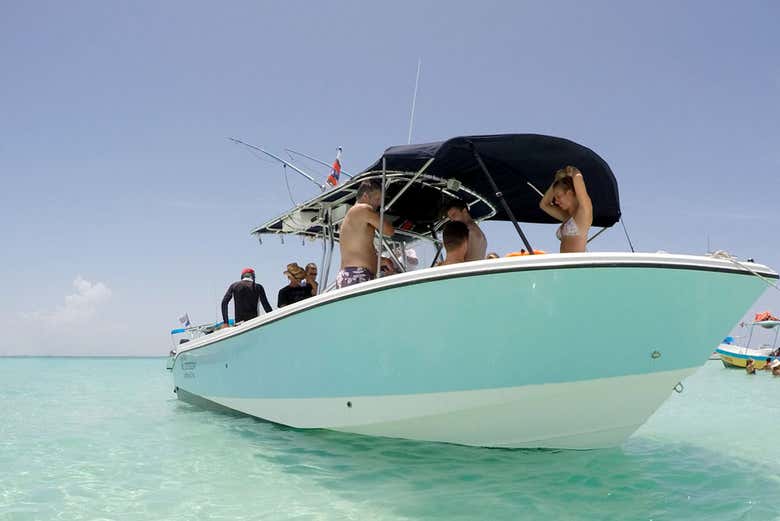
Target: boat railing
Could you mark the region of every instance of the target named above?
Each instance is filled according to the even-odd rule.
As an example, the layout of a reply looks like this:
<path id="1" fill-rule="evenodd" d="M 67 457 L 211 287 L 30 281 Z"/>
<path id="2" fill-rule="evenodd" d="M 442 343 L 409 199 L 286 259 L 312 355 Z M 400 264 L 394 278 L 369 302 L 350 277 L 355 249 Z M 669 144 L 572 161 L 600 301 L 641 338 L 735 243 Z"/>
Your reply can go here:
<path id="1" fill-rule="evenodd" d="M 170 333 L 171 335 L 172 349 L 171 354 L 175 354 L 178 350 L 179 346 L 183 344 L 194 340 L 206 335 L 210 334 L 219 329 L 223 322 L 216 322 L 189 326 L 181 328 L 172 329 Z M 235 321 L 231 318 L 229 322 L 230 326 L 235 325 Z"/>

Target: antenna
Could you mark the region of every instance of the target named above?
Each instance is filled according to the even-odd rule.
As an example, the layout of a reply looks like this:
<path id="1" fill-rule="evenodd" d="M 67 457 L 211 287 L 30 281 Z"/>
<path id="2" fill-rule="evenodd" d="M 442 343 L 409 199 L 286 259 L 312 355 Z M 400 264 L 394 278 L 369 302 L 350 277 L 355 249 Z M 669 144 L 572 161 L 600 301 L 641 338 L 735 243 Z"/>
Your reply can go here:
<path id="1" fill-rule="evenodd" d="M 408 144 L 411 144 L 415 108 L 419 82 L 421 67 L 421 58 L 418 58 L 418 64 L 415 85 L 412 104 L 408 136 Z"/>

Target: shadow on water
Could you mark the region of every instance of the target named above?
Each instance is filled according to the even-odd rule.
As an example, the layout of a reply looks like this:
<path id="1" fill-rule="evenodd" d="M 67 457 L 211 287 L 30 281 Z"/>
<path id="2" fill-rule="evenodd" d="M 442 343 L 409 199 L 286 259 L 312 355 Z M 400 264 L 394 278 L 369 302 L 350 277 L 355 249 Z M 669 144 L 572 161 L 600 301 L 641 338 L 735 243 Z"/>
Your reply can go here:
<path id="1" fill-rule="evenodd" d="M 519 518 L 590 519 L 775 519 L 778 508 L 771 498 L 780 495 L 780 476 L 768 465 L 750 463 L 685 442 L 660 441 L 650 437 L 633 437 L 620 448 L 584 451 L 533 449 L 492 449 L 356 435 L 324 430 L 300 430 L 245 416 L 214 414 L 181 404 L 176 413 L 209 415 L 232 439 L 235 447 L 244 447 L 258 465 L 271 465 L 282 473 L 323 488 L 349 502 L 367 505 L 401 518 L 452 519 L 515 519 Z"/>

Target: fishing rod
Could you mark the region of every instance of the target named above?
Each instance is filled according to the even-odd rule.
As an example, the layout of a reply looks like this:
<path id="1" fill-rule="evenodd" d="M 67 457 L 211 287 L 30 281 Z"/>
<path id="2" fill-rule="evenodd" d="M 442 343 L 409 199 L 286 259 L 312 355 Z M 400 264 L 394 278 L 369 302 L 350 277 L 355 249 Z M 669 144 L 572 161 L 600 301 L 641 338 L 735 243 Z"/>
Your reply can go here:
<path id="1" fill-rule="evenodd" d="M 288 148 L 283 149 L 290 154 L 294 154 L 298 155 L 315 162 L 331 169 L 332 165 L 324 161 L 301 152 L 296 151 Z M 350 178 L 350 179 L 354 177 L 353 175 L 348 173 L 342 169 L 340 173 L 345 175 Z"/>
<path id="2" fill-rule="evenodd" d="M 324 192 L 326 190 L 326 186 L 317 182 L 313 177 L 292 163 L 281 158 L 272 153 L 269 152 L 260 147 L 252 145 L 231 137 L 229 140 L 237 144 L 243 145 L 247 147 L 258 151 L 278 161 L 285 166 L 289 167 L 316 185 Z"/>

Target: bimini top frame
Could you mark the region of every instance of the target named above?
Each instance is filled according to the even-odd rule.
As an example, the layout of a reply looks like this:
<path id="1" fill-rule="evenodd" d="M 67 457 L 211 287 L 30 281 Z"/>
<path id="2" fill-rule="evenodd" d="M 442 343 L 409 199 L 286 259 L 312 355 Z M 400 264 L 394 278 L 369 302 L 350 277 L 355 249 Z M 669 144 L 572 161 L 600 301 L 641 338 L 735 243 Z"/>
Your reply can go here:
<path id="1" fill-rule="evenodd" d="M 608 164 L 591 149 L 562 138 L 533 134 L 504 134 L 496 135 L 456 137 L 443 142 L 389 147 L 375 164 L 342 186 L 314 198 L 251 231 L 256 236 L 267 234 L 291 234 L 320 238 L 330 246 L 331 254 L 334 242 L 339 240 L 339 227 L 349 207 L 355 203 L 358 185 L 364 180 L 380 179 L 382 183 L 382 206 L 380 216 L 394 227 L 395 233 L 389 241 L 402 245 L 418 239 L 428 239 L 441 248 L 436 233 L 447 220 L 442 211 L 449 199 L 460 199 L 468 205 L 471 216 L 478 221 L 490 219 L 511 221 L 529 252 L 534 252 L 518 222 L 550 223 L 557 222 L 539 208 L 539 201 L 557 169 L 570 165 L 578 167 L 587 178 L 588 191 L 594 207 L 593 225 L 606 228 L 615 224 L 621 218 L 617 182 Z M 384 240 L 380 236 L 379 247 L 381 253 Z"/>
<path id="2" fill-rule="evenodd" d="M 362 180 L 380 178 L 384 170 L 387 175 L 386 210 L 388 218 L 401 235 L 418 238 L 428 236 L 444 224 L 440 210 L 447 197 L 457 197 L 469 204 L 470 214 L 477 220 L 497 220 L 536 223 L 552 223 L 557 222 L 540 209 L 538 204 L 544 190 L 548 187 L 556 170 L 567 165 L 575 165 L 584 173 L 594 210 L 593 226 L 610 227 L 621 218 L 617 181 L 608 164 L 591 149 L 562 138 L 533 134 L 501 134 L 457 137 L 441 142 L 389 147 L 374 164 L 342 186 L 323 194 L 252 230 L 255 235 L 289 233 L 325 238 L 323 227 L 337 225 L 348 207 L 355 202 L 356 190 Z"/>
<path id="3" fill-rule="evenodd" d="M 478 221 L 491 218 L 496 214 L 496 207 L 484 197 L 455 180 L 441 178 L 421 172 L 386 171 L 385 219 L 397 229 L 392 241 L 407 242 L 423 239 L 437 242 L 437 233 L 447 220 L 442 214 L 442 208 L 448 200 L 459 199 L 468 204 L 472 217 Z M 379 171 L 360 174 L 344 184 L 303 203 L 275 218 L 251 230 L 251 234 L 258 236 L 269 234 L 277 235 L 284 234 L 300 235 L 312 238 L 338 241 L 340 224 L 350 206 L 355 204 L 359 185 L 363 180 L 381 180 L 383 173 Z"/>

